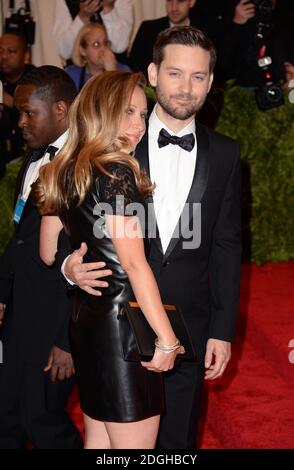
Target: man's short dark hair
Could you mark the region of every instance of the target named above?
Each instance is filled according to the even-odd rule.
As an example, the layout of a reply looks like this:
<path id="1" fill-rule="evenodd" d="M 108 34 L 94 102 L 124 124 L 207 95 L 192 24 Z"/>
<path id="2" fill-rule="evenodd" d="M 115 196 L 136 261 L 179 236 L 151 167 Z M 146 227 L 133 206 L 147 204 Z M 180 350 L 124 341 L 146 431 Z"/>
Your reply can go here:
<path id="1" fill-rule="evenodd" d="M 209 52 L 210 54 L 210 73 L 212 73 L 214 69 L 216 62 L 216 50 L 212 42 L 208 36 L 202 31 L 194 27 L 190 26 L 178 26 L 176 27 L 172 27 L 160 32 L 154 45 L 153 52 L 153 62 L 159 67 L 164 59 L 164 52 L 166 46 L 172 44 L 176 44 L 188 46 L 193 47 L 197 46 Z"/>
<path id="2" fill-rule="evenodd" d="M 11 35 L 9 36 L 13 36 L 17 38 L 18 38 L 22 46 L 24 51 L 26 51 L 28 48 L 28 44 L 25 36 L 19 31 L 4 31 L 1 37 Z"/>
<path id="3" fill-rule="evenodd" d="M 49 65 L 45 65 L 35 68 L 26 74 L 25 75 L 20 82 L 19 85 L 33 85 L 36 89 L 36 93 L 41 100 L 49 102 L 65 101 L 69 103 L 72 103 L 76 96 L 77 92 L 74 82 L 64 70 L 58 67 Z"/>

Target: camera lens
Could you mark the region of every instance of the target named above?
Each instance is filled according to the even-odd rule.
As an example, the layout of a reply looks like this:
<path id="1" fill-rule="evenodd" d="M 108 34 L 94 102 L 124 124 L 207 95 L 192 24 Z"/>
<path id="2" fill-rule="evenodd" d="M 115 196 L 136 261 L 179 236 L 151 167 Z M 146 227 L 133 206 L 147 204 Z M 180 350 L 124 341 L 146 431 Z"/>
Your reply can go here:
<path id="1" fill-rule="evenodd" d="M 268 87 L 266 92 L 268 101 L 272 102 L 273 103 L 280 101 L 282 97 L 282 91 L 280 87 L 273 85 L 269 87 Z"/>

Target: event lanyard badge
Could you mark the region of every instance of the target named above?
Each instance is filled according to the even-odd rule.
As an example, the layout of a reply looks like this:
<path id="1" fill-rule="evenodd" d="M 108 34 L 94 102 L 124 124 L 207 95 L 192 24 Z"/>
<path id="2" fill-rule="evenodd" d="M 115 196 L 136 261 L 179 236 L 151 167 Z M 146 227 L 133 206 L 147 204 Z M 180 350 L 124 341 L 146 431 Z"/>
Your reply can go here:
<path id="1" fill-rule="evenodd" d="M 19 194 L 17 201 L 14 212 L 13 218 L 14 222 L 18 224 L 21 218 L 26 202 L 26 200 L 20 195 Z"/>

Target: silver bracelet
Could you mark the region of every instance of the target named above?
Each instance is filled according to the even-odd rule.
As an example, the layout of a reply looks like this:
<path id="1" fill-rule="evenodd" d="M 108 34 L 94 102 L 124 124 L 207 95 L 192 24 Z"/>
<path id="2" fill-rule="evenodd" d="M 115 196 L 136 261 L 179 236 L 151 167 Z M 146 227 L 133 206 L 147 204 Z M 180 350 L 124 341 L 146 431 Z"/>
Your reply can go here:
<path id="1" fill-rule="evenodd" d="M 181 345 L 180 346 L 180 341 L 177 339 L 176 343 L 172 345 L 167 345 L 161 344 L 158 338 L 156 338 L 155 341 L 155 347 L 161 351 L 167 354 L 168 354 L 177 350 Z"/>

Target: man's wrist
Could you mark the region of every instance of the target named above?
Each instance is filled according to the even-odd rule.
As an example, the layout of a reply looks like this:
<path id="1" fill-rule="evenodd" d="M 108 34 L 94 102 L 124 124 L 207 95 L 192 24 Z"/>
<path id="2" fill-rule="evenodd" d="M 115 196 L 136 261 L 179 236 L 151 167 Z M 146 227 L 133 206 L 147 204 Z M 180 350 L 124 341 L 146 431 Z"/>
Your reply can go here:
<path id="1" fill-rule="evenodd" d="M 238 16 L 240 15 L 236 15 L 233 19 L 233 23 L 240 25 L 242 25 L 246 24 L 247 20 L 248 19 L 243 19 L 245 18 Z"/>
<path id="2" fill-rule="evenodd" d="M 86 14 L 79 12 L 78 15 L 81 20 L 84 24 L 88 24 L 86 23 L 90 22 L 90 17 L 93 15 L 87 14 Z"/>
<path id="3" fill-rule="evenodd" d="M 106 15 L 111 12 L 114 8 L 115 7 L 105 7 L 107 8 L 103 8 L 103 14 Z"/>
<path id="4" fill-rule="evenodd" d="M 115 1 L 114 3 L 114 1 L 108 4 L 107 3 L 109 2 L 103 2 L 103 8 L 102 10 L 103 14 L 107 14 L 111 12 L 114 8 Z"/>

